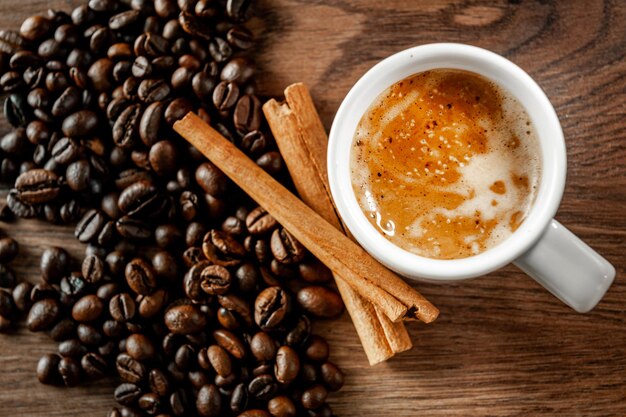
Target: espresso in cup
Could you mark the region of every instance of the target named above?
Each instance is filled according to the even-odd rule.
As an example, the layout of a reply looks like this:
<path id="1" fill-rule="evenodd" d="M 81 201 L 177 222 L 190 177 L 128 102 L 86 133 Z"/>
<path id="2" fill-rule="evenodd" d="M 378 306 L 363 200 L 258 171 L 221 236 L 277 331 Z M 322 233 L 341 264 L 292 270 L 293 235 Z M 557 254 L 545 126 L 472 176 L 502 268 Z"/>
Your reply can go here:
<path id="1" fill-rule="evenodd" d="M 459 259 L 479 254 L 497 245 L 509 237 L 525 219 L 534 201 L 541 178 L 541 152 L 537 134 L 525 109 L 512 94 L 478 74 L 461 70 L 437 69 L 416 74 L 395 83 L 376 98 L 360 120 L 353 141 L 351 153 L 351 177 L 353 189 L 361 208 L 371 223 L 392 243 L 417 255 L 438 259 Z"/>

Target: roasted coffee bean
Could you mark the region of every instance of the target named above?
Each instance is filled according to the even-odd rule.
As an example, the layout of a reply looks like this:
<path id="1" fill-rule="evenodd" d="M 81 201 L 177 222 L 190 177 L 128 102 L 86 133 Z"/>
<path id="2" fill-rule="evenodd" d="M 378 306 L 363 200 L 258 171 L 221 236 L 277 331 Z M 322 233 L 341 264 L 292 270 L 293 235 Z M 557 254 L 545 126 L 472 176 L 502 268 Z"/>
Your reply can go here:
<path id="1" fill-rule="evenodd" d="M 326 362 L 321 366 L 320 371 L 321 376 L 323 381 L 327 388 L 331 391 L 338 391 L 344 385 L 344 381 L 345 377 L 343 372 L 334 364 L 330 362 Z"/>
<path id="2" fill-rule="evenodd" d="M 329 282 L 332 278 L 332 272 L 322 263 L 316 260 L 311 262 L 301 263 L 298 266 L 299 275 L 301 279 L 307 282 L 315 284 L 324 283 Z"/>
<path id="3" fill-rule="evenodd" d="M 256 130 L 248 133 L 242 138 L 240 148 L 247 154 L 251 156 L 259 156 L 266 150 L 269 145 L 269 141 L 265 135 L 260 131 Z"/>
<path id="4" fill-rule="evenodd" d="M 98 12 L 112 12 L 117 8 L 119 3 L 115 0 L 89 0 L 88 5 L 91 10 Z"/>
<path id="5" fill-rule="evenodd" d="M 177 150 L 173 142 L 166 140 L 158 141 L 150 148 L 149 155 L 149 160 L 150 166 L 157 175 L 164 176 L 171 174 L 176 170 L 178 162 Z"/>
<path id="6" fill-rule="evenodd" d="M 198 307 L 191 305 L 180 305 L 168 309 L 165 314 L 165 323 L 167 327 L 171 332 L 179 334 L 189 334 L 198 332 L 204 329 L 206 325 L 206 316 L 202 313 Z"/>
<path id="7" fill-rule="evenodd" d="M 222 81 L 214 88 L 212 97 L 215 107 L 220 111 L 226 111 L 233 107 L 237 102 L 239 98 L 239 88 L 237 84 L 233 82 L 228 82 Z"/>
<path id="8" fill-rule="evenodd" d="M 209 42 L 208 48 L 210 54 L 216 62 L 220 63 L 226 61 L 231 57 L 233 52 L 231 46 L 223 39 L 219 37 L 213 37 Z"/>
<path id="9" fill-rule="evenodd" d="M 187 267 L 191 267 L 202 261 L 206 261 L 207 260 L 203 253 L 202 249 L 198 247 L 190 247 L 185 250 L 182 257 L 184 262 Z M 200 281 L 198 279 L 198 284 Z"/>
<path id="10" fill-rule="evenodd" d="M 288 384 L 294 381 L 297 377 L 300 370 L 300 361 L 297 352 L 292 348 L 288 346 L 280 346 L 276 355 L 274 372 L 277 381 L 283 384 Z"/>
<path id="11" fill-rule="evenodd" d="M 23 76 L 19 72 L 15 71 L 9 71 L 0 76 L 0 86 L 4 92 L 10 92 L 18 90 L 23 87 L 24 83 Z M 31 94 L 30 92 L 27 101 L 31 106 L 35 108 L 31 103 L 33 101 L 37 98 L 30 98 Z M 36 89 L 41 91 L 38 91 L 35 95 L 44 93 L 44 90 L 47 95 L 47 91 L 42 89 Z"/>
<path id="12" fill-rule="evenodd" d="M 7 263 L 12 261 L 17 255 L 19 251 L 19 247 L 17 242 L 12 238 L 8 237 L 0 238 L 0 263 Z M 2 275 L 0 272 L 0 282 L 2 282 Z"/>
<path id="13" fill-rule="evenodd" d="M 311 324 L 309 319 L 305 315 L 301 315 L 295 324 L 289 332 L 285 335 L 285 343 L 290 346 L 298 348 L 304 344 L 308 339 L 310 335 L 311 331 Z"/>
<path id="14" fill-rule="evenodd" d="M 297 410 L 295 405 L 289 397 L 283 395 L 272 398 L 268 403 L 267 407 L 270 414 L 274 417 L 295 417 L 297 414 Z"/>
<path id="15" fill-rule="evenodd" d="M 204 385 L 198 392 L 196 400 L 196 408 L 201 417 L 217 417 L 221 415 L 222 405 L 222 397 L 217 387 L 211 384 L 212 385 Z"/>
<path id="16" fill-rule="evenodd" d="M 49 334 L 51 338 L 55 341 L 60 342 L 64 341 L 74 336 L 75 336 L 77 325 L 71 318 L 66 318 L 61 320 L 55 325 L 51 328 Z"/>
<path id="17" fill-rule="evenodd" d="M 170 93 L 170 88 L 168 84 L 162 79 L 144 79 L 139 85 L 137 92 L 139 99 L 146 103 L 150 103 L 166 99 Z"/>
<path id="18" fill-rule="evenodd" d="M 235 26 L 227 32 L 226 38 L 230 45 L 236 48 L 243 50 L 249 49 L 253 46 L 254 42 L 252 33 L 242 26 Z"/>
<path id="19" fill-rule="evenodd" d="M 64 384 L 69 387 L 76 386 L 80 382 L 81 376 L 81 369 L 79 363 L 75 359 L 66 357 L 62 357 L 59 362 L 58 371 Z"/>
<path id="20" fill-rule="evenodd" d="M 208 161 L 198 166 L 195 173 L 196 183 L 207 193 L 217 197 L 223 194 L 226 190 L 228 184 L 226 176 L 214 165 Z"/>
<path id="21" fill-rule="evenodd" d="M 283 322 L 289 309 L 289 302 L 288 295 L 282 288 L 275 286 L 273 287 L 269 287 L 262 291 L 257 297 L 255 303 L 254 318 L 257 325 L 263 329 L 273 329 L 279 327 Z"/>
<path id="22" fill-rule="evenodd" d="M 170 82 L 171 85 L 174 90 L 182 90 L 187 88 L 191 85 L 193 76 L 194 76 L 194 71 L 188 68 L 184 67 L 178 67 L 172 74 Z"/>
<path id="23" fill-rule="evenodd" d="M 232 366 L 230 358 L 224 349 L 217 345 L 213 345 L 208 347 L 207 352 L 207 356 L 210 363 L 217 374 L 226 377 L 231 374 L 232 370 Z"/>
<path id="24" fill-rule="evenodd" d="M 68 137 L 81 137 L 91 134 L 98 124 L 98 116 L 93 112 L 89 110 L 81 110 L 67 116 L 62 123 L 62 133 Z"/>
<path id="25" fill-rule="evenodd" d="M 49 329 L 58 319 L 61 313 L 61 309 L 59 304 L 55 299 L 47 298 L 35 302 L 30 309 L 27 319 L 27 326 L 30 331 L 35 332 Z"/>
<path id="26" fill-rule="evenodd" d="M 312 410 L 317 409 L 324 405 L 328 393 L 322 384 L 317 384 L 305 390 L 302 394 L 301 400 L 302 406 L 307 409 Z"/>
<path id="27" fill-rule="evenodd" d="M 135 303 L 133 299 L 129 294 L 125 293 L 120 293 L 112 297 L 109 303 L 109 313 L 113 319 L 119 322 L 125 322 L 130 320 L 134 317 L 136 309 Z"/>
<path id="28" fill-rule="evenodd" d="M 136 137 L 139 127 L 141 115 L 141 107 L 138 103 L 127 107 L 119 116 L 115 121 L 112 132 L 114 142 L 118 146 L 124 148 L 131 148 L 136 142 Z"/>
<path id="29" fill-rule="evenodd" d="M 267 374 L 263 374 L 258 376 L 251 380 L 248 386 L 248 391 L 250 395 L 257 400 L 261 401 L 265 401 L 271 398 L 275 393 L 277 389 L 276 383 L 271 375 Z"/>
<path id="30" fill-rule="evenodd" d="M 238 319 L 231 311 L 224 308 L 220 307 L 217 312 L 217 320 L 225 329 L 232 330 L 238 329 L 241 326 Z"/>
<path id="31" fill-rule="evenodd" d="M 82 152 L 79 142 L 71 138 L 63 137 L 54 144 L 51 151 L 51 155 L 54 159 L 55 162 L 61 165 L 65 165 L 70 163 L 79 158 Z"/>
<path id="32" fill-rule="evenodd" d="M 280 153 L 274 151 L 270 151 L 260 156 L 256 161 L 257 165 L 259 166 L 271 175 L 278 175 L 282 171 L 283 167 L 283 161 Z"/>
<path id="33" fill-rule="evenodd" d="M 261 207 L 257 207 L 249 213 L 246 219 L 246 225 L 249 232 L 256 235 L 264 234 L 274 230 L 277 225 L 277 223 L 275 219 Z"/>
<path id="34" fill-rule="evenodd" d="M 236 315 L 242 321 L 243 325 L 248 327 L 253 325 L 253 313 L 251 308 L 248 302 L 240 296 L 231 293 L 224 295 L 218 295 L 218 302 L 222 307 L 227 309 Z"/>
<path id="35" fill-rule="evenodd" d="M 261 109 L 261 104 L 257 97 L 253 95 L 243 95 L 238 101 L 234 111 L 234 124 L 238 132 L 243 135 L 249 132 L 257 130 L 260 127 L 262 118 Z"/>
<path id="36" fill-rule="evenodd" d="M 306 348 L 304 352 L 305 356 L 309 359 L 316 362 L 324 362 L 328 359 L 329 353 L 329 347 L 328 343 L 324 339 L 316 335 L 312 335 L 307 344 Z"/>
<path id="37" fill-rule="evenodd" d="M 0 141 L 0 149 L 4 152 L 12 155 L 19 156 L 25 156 L 32 148 L 28 140 L 28 137 L 24 128 L 18 128 L 4 135 Z M 7 176 L 3 175 L 5 177 Z"/>
<path id="38" fill-rule="evenodd" d="M 216 83 L 214 78 L 203 71 L 202 71 L 195 74 L 191 80 L 191 85 L 193 90 L 197 97 L 203 100 L 209 99 L 212 96 Z"/>
<path id="39" fill-rule="evenodd" d="M 192 345 L 188 344 L 184 344 L 177 350 L 174 357 L 174 361 L 178 369 L 182 371 L 187 371 L 195 367 L 196 351 Z"/>
<path id="40" fill-rule="evenodd" d="M 66 180 L 67 184 L 72 190 L 77 191 L 82 191 L 88 188 L 90 184 L 91 178 L 91 166 L 88 161 L 83 159 L 72 163 L 67 167 L 66 172 Z"/>
<path id="41" fill-rule="evenodd" d="M 74 305 L 72 309 L 72 317 L 78 322 L 89 322 L 98 319 L 101 315 L 104 307 L 101 300 L 95 295 L 86 295 L 77 301 Z"/>
<path id="42" fill-rule="evenodd" d="M 130 288 L 138 294 L 147 295 L 151 293 L 155 290 L 157 285 L 156 276 L 152 267 L 148 262 L 140 258 L 135 258 L 126 265 L 125 272 L 126 281 Z"/>
<path id="43" fill-rule="evenodd" d="M 162 102 L 156 101 L 148 106 L 142 114 L 138 129 L 140 137 L 146 146 L 151 146 L 159 140 L 159 134 L 161 123 L 165 109 L 165 107 Z"/>
<path id="44" fill-rule="evenodd" d="M 112 74 L 114 65 L 113 61 L 107 58 L 101 58 L 93 63 L 87 71 L 87 77 L 91 80 L 91 84 L 97 92 L 101 92 L 110 90 L 112 86 L 113 78 Z M 93 46 L 94 37 L 96 37 L 98 32 L 95 32 L 92 38 L 92 44 Z"/>
<path id="45" fill-rule="evenodd" d="M 77 335 L 80 341 L 86 345 L 93 347 L 101 345 L 103 341 L 104 337 L 103 333 L 93 326 L 82 323 L 77 326 Z"/>
<path id="46" fill-rule="evenodd" d="M 138 398 L 143 395 L 143 391 L 138 385 L 130 383 L 122 383 L 115 388 L 114 394 L 114 398 L 119 404 L 124 405 L 133 405 Z"/>
<path id="47" fill-rule="evenodd" d="M 331 318 L 339 316 L 343 310 L 343 302 L 338 294 L 331 290 L 324 287 L 315 286 L 312 286 L 301 289 L 297 294 L 297 299 L 300 306 L 313 315 L 320 318 Z"/>
<path id="48" fill-rule="evenodd" d="M 200 301 L 206 298 L 206 293 L 203 291 L 201 286 L 202 282 L 201 274 L 204 269 L 211 264 L 207 260 L 202 260 L 192 265 L 185 275 L 183 282 L 183 286 L 186 296 L 190 299 L 196 301 Z"/>
<path id="49" fill-rule="evenodd" d="M 218 265 L 225 266 L 233 266 L 239 264 L 243 256 L 245 256 L 245 248 L 231 235 L 225 232 L 217 230 L 212 230 L 206 234 L 203 240 L 202 249 L 204 254 L 209 260 Z"/>
<path id="50" fill-rule="evenodd" d="M 141 180 L 134 183 L 124 189 L 120 195 L 118 201 L 118 206 L 121 211 L 131 216 L 143 216 L 157 214 L 163 203 L 163 198 L 159 195 L 157 187 L 150 181 Z"/>
<path id="51" fill-rule="evenodd" d="M 254 357 L 260 362 L 268 362 L 274 360 L 277 352 L 277 348 L 273 339 L 267 333 L 263 332 L 257 332 L 252 338 L 250 344 L 250 348 Z"/>
<path id="52" fill-rule="evenodd" d="M 109 28 L 113 30 L 122 30 L 133 24 L 140 16 L 140 11 L 136 10 L 127 10 L 129 11 L 122 12 L 113 16 L 109 20 Z"/>
<path id="53" fill-rule="evenodd" d="M 20 194 L 17 190 L 11 190 L 7 196 L 7 204 L 11 211 L 17 216 L 23 218 L 30 218 L 38 216 L 41 212 L 41 206 L 34 206 L 27 203 L 22 200 Z M 7 175 L 3 172 L 3 177 L 7 179 Z M 4 162 L 9 161 L 8 159 L 5 159 Z M 3 162 L 2 168 L 4 168 L 4 164 Z"/>
<path id="54" fill-rule="evenodd" d="M 213 337 L 218 345 L 226 351 L 232 356 L 237 359 L 243 359 L 246 354 L 246 350 L 245 346 L 241 340 L 233 333 L 229 331 L 222 329 L 213 331 Z"/>
<path id="55" fill-rule="evenodd" d="M 146 376 L 146 369 L 142 363 L 134 359 L 128 354 L 123 353 L 118 355 L 116 359 L 116 368 L 120 377 L 125 381 L 130 383 L 137 384 L 143 382 Z"/>
<path id="56" fill-rule="evenodd" d="M 153 415 L 157 414 L 160 410 L 162 406 L 161 405 L 161 401 L 158 396 L 154 393 L 146 393 L 139 398 L 138 401 L 139 408 L 144 411 L 149 415 Z"/>
<path id="57" fill-rule="evenodd" d="M 25 50 L 21 50 L 12 55 L 10 59 L 10 67 L 15 70 L 23 70 L 26 68 L 30 67 L 34 68 L 42 66 L 43 63 L 41 57 L 29 51 Z"/>
<path id="58" fill-rule="evenodd" d="M 152 265 L 157 276 L 158 277 L 166 281 L 173 282 L 179 277 L 178 268 L 177 262 L 174 256 L 168 252 L 164 251 L 158 251 L 151 257 Z"/>
<path id="59" fill-rule="evenodd" d="M 59 354 L 64 357 L 72 357 L 74 358 L 81 357 L 87 353 L 87 347 L 81 343 L 81 341 L 77 339 L 70 339 L 60 342 L 58 348 Z"/>
<path id="60" fill-rule="evenodd" d="M 31 41 L 36 41 L 47 35 L 51 28 L 51 22 L 44 17 L 36 15 L 38 16 L 32 16 L 26 19 L 22 24 L 20 28 L 20 35 L 24 38 Z"/>
<path id="61" fill-rule="evenodd" d="M 225 267 L 217 265 L 210 265 L 203 269 L 200 276 L 201 282 L 201 287 L 204 292 L 210 295 L 217 295 L 224 294 L 229 291 L 231 284 L 231 274 Z"/>
<path id="62" fill-rule="evenodd" d="M 74 111 L 80 106 L 82 101 L 81 92 L 78 88 L 74 86 L 70 86 L 62 93 L 52 105 L 51 114 L 56 117 L 64 117 Z"/>
<path id="63" fill-rule="evenodd" d="M 141 317 L 146 318 L 150 318 L 156 315 L 163 307 L 167 301 L 167 295 L 168 293 L 163 290 L 158 290 L 153 293 L 149 295 L 142 296 L 139 305 L 139 313 Z"/>
<path id="64" fill-rule="evenodd" d="M 106 217 L 102 211 L 93 209 L 85 213 L 85 214 L 76 226 L 74 234 L 75 236 L 80 242 L 85 243 L 95 240 L 106 222 Z"/>
<path id="65" fill-rule="evenodd" d="M 172 101 L 167 107 L 164 114 L 165 120 L 167 124 L 171 126 L 177 121 L 181 119 L 188 113 L 195 110 L 193 105 L 188 99 L 184 98 L 177 98 Z"/>
<path id="66" fill-rule="evenodd" d="M 238 57 L 231 60 L 223 67 L 220 76 L 221 81 L 236 82 L 241 85 L 246 83 L 254 74 L 255 69 L 251 61 L 242 57 Z"/>
<path id="67" fill-rule="evenodd" d="M 142 334 L 137 333 L 129 335 L 126 341 L 126 352 L 133 358 L 139 361 L 151 359 L 155 356 L 156 350 L 150 338 Z"/>
<path id="68" fill-rule="evenodd" d="M 64 249 L 57 247 L 49 247 L 44 250 L 41 257 L 40 266 L 42 278 L 47 282 L 56 282 L 68 273 L 69 273 L 70 263 L 70 256 Z"/>
<path id="69" fill-rule="evenodd" d="M 166 374 L 162 371 L 158 369 L 152 369 L 150 372 L 148 377 L 150 390 L 160 396 L 163 397 L 167 396 L 170 392 L 170 383 L 168 378 Z"/>
<path id="70" fill-rule="evenodd" d="M 30 309 L 31 305 L 30 294 L 32 290 L 33 286 L 30 282 L 22 282 L 13 287 L 12 294 L 13 302 L 15 306 L 20 312 L 24 312 Z"/>
<path id="71" fill-rule="evenodd" d="M 83 261 L 81 269 L 84 279 L 88 282 L 94 284 L 101 280 L 104 274 L 104 262 L 99 256 L 95 255 L 91 255 L 86 257 Z"/>
<path id="72" fill-rule="evenodd" d="M 272 233 L 270 245 L 273 256 L 278 261 L 285 264 L 293 264 L 302 260 L 306 252 L 303 246 L 285 229 L 277 229 Z"/>
<path id="73" fill-rule="evenodd" d="M 203 39 L 207 40 L 211 39 L 211 32 L 210 28 L 205 25 L 204 22 L 193 14 L 185 11 L 180 13 L 178 20 L 182 29 L 191 36 L 205 38 Z"/>
<path id="74" fill-rule="evenodd" d="M 244 383 L 240 383 L 233 389 L 230 401 L 230 408 L 233 413 L 239 413 L 246 409 L 248 404 L 248 394 L 247 387 Z"/>
<path id="75" fill-rule="evenodd" d="M 25 127 L 31 120 L 31 112 L 26 97 L 21 94 L 13 93 L 7 97 L 4 103 L 4 111 L 5 117 L 10 124 L 15 127 Z"/>
<path id="76" fill-rule="evenodd" d="M 171 224 L 159 225 L 155 230 L 155 240 L 158 246 L 163 249 L 173 248 L 179 244 L 182 240 L 182 233 L 175 225 Z"/>
<path id="77" fill-rule="evenodd" d="M 36 370 L 36 374 L 38 379 L 40 383 L 50 385 L 55 385 L 61 383 L 61 378 L 59 372 L 59 363 L 61 359 L 60 355 L 54 354 L 45 354 L 39 359 Z"/>
<path id="78" fill-rule="evenodd" d="M 250 6 L 252 2 L 249 0 L 228 0 L 226 4 L 226 11 L 229 17 L 237 21 L 244 21 L 249 18 Z"/>
<path id="79" fill-rule="evenodd" d="M 140 220 L 135 219 L 127 215 L 117 220 L 115 224 L 117 230 L 120 235 L 128 239 L 133 240 L 145 240 L 151 237 L 152 233 L 150 226 L 146 223 Z"/>

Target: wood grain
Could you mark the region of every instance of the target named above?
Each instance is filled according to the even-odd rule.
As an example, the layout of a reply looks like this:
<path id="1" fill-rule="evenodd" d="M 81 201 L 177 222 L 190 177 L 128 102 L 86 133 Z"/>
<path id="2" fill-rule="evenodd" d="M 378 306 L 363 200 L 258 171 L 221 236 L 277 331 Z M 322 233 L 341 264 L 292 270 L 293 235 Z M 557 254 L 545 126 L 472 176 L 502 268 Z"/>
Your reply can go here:
<path id="1" fill-rule="evenodd" d="M 335 111 L 352 84 L 374 63 L 397 50 L 427 42 L 458 41 L 485 47 L 512 59 L 534 77 L 550 97 L 562 122 L 568 146 L 569 177 L 558 219 L 610 260 L 619 271 L 615 283 L 595 310 L 584 316 L 571 311 L 512 266 L 471 282 L 448 285 L 420 284 L 416 286 L 443 311 L 433 326 L 409 325 L 415 348 L 390 362 L 370 369 L 348 318 L 316 324 L 316 329 L 328 338 L 332 346 L 332 357 L 347 373 L 347 385 L 330 399 L 337 416 L 519 416 L 550 415 L 577 416 L 626 416 L 626 286 L 624 282 L 626 234 L 626 2 L 619 0 L 508 1 L 298 0 L 260 0 L 254 25 L 262 43 L 258 54 L 260 91 L 269 95 L 280 95 L 286 85 L 302 80 L 310 87 L 327 128 Z M 102 416 L 113 403 L 111 380 L 87 387 L 65 390 L 40 386 L 33 375 L 38 356 L 56 348 L 45 336 L 21 331 L 17 335 L 0 336 L 0 416 Z M 24 254 L 15 266 L 21 278 L 37 279 L 38 256 L 44 243 L 64 245 L 77 255 L 83 250 L 66 228 L 53 227 L 39 222 L 23 222 L 1 227 L 20 241 Z M 0 28 L 17 28 L 25 17 L 52 7 L 69 10 L 78 1 L 0 0 Z"/>

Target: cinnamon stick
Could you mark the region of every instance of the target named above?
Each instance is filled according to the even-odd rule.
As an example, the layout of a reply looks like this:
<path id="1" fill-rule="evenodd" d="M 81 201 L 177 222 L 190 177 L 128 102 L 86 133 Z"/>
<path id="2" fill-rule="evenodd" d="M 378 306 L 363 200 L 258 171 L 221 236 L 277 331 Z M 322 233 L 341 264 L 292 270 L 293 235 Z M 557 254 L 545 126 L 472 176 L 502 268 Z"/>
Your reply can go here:
<path id="1" fill-rule="evenodd" d="M 417 292 L 407 295 L 407 289 L 413 289 L 399 277 L 369 256 L 367 252 L 336 229 L 258 166 L 230 142 L 191 111 L 185 117 L 174 124 L 174 129 L 194 146 L 252 198 L 262 206 L 316 257 L 343 278 L 364 297 L 378 307 L 393 322 L 401 320 L 406 316 L 417 318 L 427 323 L 433 321 L 438 316 L 439 310 Z M 391 294 L 398 302 L 391 302 L 387 299 L 378 299 L 373 292 L 364 291 L 364 281 L 384 292 Z"/>
<path id="2" fill-rule="evenodd" d="M 298 118 L 303 130 L 310 132 L 306 143 L 312 163 L 320 179 L 324 185 L 328 199 L 331 203 L 334 212 L 345 234 L 354 241 L 355 240 L 347 228 L 343 225 L 332 200 L 327 172 L 327 154 L 328 138 L 325 130 L 309 92 L 305 85 L 301 83 L 290 85 L 285 91 L 286 101 Z M 398 353 L 408 350 L 413 346 L 404 324 L 400 322 L 393 323 L 380 309 L 375 308 L 376 313 L 387 340 L 393 352 Z"/>
<path id="3" fill-rule="evenodd" d="M 331 199 L 325 168 L 327 136 L 307 88 L 302 84 L 293 84 L 285 90 L 286 103 L 280 103 L 272 99 L 263 106 L 264 113 L 299 194 L 302 200 L 336 228 L 345 232 Z M 405 351 L 413 347 L 403 322 L 392 323 L 384 314 L 378 312 L 368 301 L 364 299 L 339 276 L 334 274 L 335 280 L 362 344 L 371 366 L 389 358 L 394 354 Z"/>

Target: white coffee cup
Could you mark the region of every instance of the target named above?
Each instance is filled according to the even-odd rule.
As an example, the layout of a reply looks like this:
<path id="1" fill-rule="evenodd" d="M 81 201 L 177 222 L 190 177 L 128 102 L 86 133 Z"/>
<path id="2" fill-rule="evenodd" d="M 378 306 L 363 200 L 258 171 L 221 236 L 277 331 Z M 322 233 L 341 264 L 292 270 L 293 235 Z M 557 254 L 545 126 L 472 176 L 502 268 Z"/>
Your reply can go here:
<path id="1" fill-rule="evenodd" d="M 556 112 L 543 91 L 529 75 L 510 61 L 492 52 L 473 46 L 449 43 L 440 43 L 419 46 L 402 51 L 381 61 L 367 72 L 352 88 L 342 103 L 335 117 L 330 133 L 328 151 L 328 173 L 332 195 L 341 217 L 358 242 L 374 257 L 389 268 L 408 278 L 432 281 L 454 281 L 472 278 L 489 273 L 512 262 L 561 300 L 578 312 L 588 312 L 599 302 L 613 281 L 616 271 L 610 263 L 553 218 L 562 198 L 566 176 L 566 152 L 563 134 Z M 479 74 L 503 87 L 516 97 L 526 110 L 538 134 L 542 156 L 542 177 L 536 199 L 526 219 L 510 237 L 498 245 L 480 254 L 466 258 L 451 260 L 440 260 L 418 256 L 391 243 L 369 222 L 359 206 L 352 187 L 350 168 L 350 156 L 353 138 L 360 119 L 377 96 L 393 84 L 413 74 L 438 68 L 461 69 Z"/>

